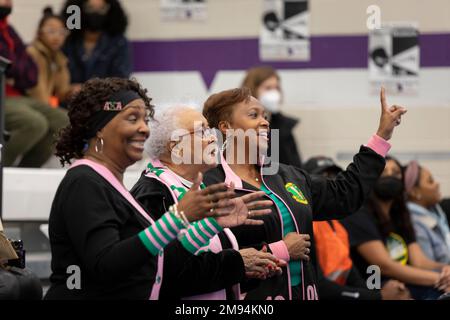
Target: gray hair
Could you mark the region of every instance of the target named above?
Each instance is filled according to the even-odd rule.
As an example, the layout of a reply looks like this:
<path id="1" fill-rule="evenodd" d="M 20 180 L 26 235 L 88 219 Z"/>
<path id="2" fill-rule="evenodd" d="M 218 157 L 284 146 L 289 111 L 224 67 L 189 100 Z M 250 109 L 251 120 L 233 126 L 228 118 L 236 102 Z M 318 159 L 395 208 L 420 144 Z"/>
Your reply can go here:
<path id="1" fill-rule="evenodd" d="M 150 135 L 145 144 L 145 149 L 150 158 L 154 159 L 158 159 L 168 151 L 167 146 L 171 139 L 172 133 L 179 128 L 179 120 L 185 111 L 190 110 L 188 111 L 194 110 L 199 111 L 199 106 L 195 103 L 173 103 L 158 106 L 153 119 L 149 122 L 150 131 Z"/>

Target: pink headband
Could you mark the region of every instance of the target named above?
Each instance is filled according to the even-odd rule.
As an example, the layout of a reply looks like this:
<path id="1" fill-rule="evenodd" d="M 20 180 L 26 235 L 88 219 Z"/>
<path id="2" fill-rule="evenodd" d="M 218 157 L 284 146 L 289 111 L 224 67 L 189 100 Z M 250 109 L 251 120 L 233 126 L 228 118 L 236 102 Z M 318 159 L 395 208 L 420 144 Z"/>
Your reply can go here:
<path id="1" fill-rule="evenodd" d="M 405 188 L 406 192 L 410 192 L 416 184 L 419 178 L 419 164 L 415 161 L 411 161 L 407 166 L 405 173 L 404 182 L 405 180 Z"/>

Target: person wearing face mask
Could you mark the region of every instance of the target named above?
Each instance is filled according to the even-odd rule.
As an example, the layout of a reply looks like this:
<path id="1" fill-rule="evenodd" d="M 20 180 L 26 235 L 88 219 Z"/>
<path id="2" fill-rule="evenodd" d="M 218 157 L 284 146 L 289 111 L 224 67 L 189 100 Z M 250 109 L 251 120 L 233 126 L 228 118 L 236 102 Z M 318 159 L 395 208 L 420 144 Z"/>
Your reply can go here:
<path id="1" fill-rule="evenodd" d="M 367 268 L 371 265 L 379 266 L 383 280 L 394 279 L 405 283 L 414 299 L 437 299 L 443 292 L 450 292 L 450 269 L 447 265 L 431 260 L 424 254 L 416 240 L 409 212 L 406 206 L 402 170 L 400 163 L 392 157 L 387 157 L 385 169 L 375 185 L 373 192 L 360 210 L 354 215 L 341 220 L 349 235 L 352 259 L 362 275 L 371 275 Z"/>
<path id="2" fill-rule="evenodd" d="M 68 0 L 63 7 L 61 14 L 66 20 L 71 15 L 65 11 L 69 6 L 76 5 L 81 9 L 81 29 L 72 29 L 66 41 L 63 50 L 69 60 L 69 68 L 71 76 L 71 81 L 75 92 L 79 90 L 81 84 L 94 77 L 104 78 L 107 77 L 115 77 L 128 78 L 132 70 L 130 47 L 128 42 L 124 35 L 127 25 L 127 18 L 119 0 Z"/>
<path id="3" fill-rule="evenodd" d="M 450 230 L 446 216 L 439 203 L 441 199 L 439 184 L 433 178 L 430 171 L 426 168 L 419 165 L 416 161 L 412 161 L 406 167 L 404 180 L 408 199 L 408 209 L 410 210 L 417 241 L 425 254 L 432 260 L 446 264 L 450 264 Z"/>
<path id="4" fill-rule="evenodd" d="M 252 96 L 259 100 L 264 107 L 271 125 L 271 129 L 275 129 L 279 130 L 280 141 L 284 141 L 279 146 L 279 162 L 282 163 L 295 166 L 300 168 L 302 165 L 301 155 L 296 141 L 292 132 L 295 126 L 298 124 L 299 120 L 285 115 L 281 112 L 282 96 L 280 77 L 274 68 L 267 66 L 258 66 L 248 70 L 241 87 L 246 87 L 250 89 Z"/>
<path id="5" fill-rule="evenodd" d="M 9 132 L 10 137 L 4 148 L 4 166 L 35 167 L 40 167 L 48 160 L 53 151 L 54 135 L 68 123 L 67 115 L 62 110 L 50 108 L 47 102 L 43 102 L 28 96 L 27 91 L 36 86 L 38 78 L 38 69 L 32 57 L 28 54 L 23 41 L 8 22 L 8 17 L 12 11 L 12 0 L 0 0 L 0 55 L 10 60 L 12 65 L 6 70 L 6 97 L 4 102 L 5 130 Z"/>
<path id="6" fill-rule="evenodd" d="M 366 284 L 350 257 L 350 248 L 347 231 L 338 220 L 331 220 L 327 221 L 314 221 L 313 224 L 315 247 L 318 260 L 317 266 L 318 278 L 318 287 L 321 300 L 404 300 L 410 298 L 410 293 L 403 283 L 395 280 L 390 280 L 386 282 L 380 290 L 376 289 L 372 290 L 368 289 Z M 304 165 L 303 169 L 311 174 L 323 176 L 333 180 L 343 169 L 334 163 L 333 159 L 322 156 L 317 156 L 309 159 Z"/>

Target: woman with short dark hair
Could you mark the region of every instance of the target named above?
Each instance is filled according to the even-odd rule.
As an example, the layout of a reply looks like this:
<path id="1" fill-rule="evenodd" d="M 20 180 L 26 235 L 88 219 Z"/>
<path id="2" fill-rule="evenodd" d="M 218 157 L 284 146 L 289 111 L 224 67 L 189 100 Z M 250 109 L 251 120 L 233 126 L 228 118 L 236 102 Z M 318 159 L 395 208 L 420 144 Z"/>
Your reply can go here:
<path id="1" fill-rule="evenodd" d="M 272 214 L 260 217 L 265 221 L 263 226 L 241 226 L 232 229 L 240 245 L 267 243 L 270 250 L 274 255 L 289 262 L 282 275 L 262 281 L 258 288 L 246 294 L 248 299 L 293 299 L 314 300 L 318 299 L 314 250 L 311 250 L 311 262 L 309 256 L 313 241 L 312 220 L 330 220 L 347 216 L 358 210 L 384 168 L 385 162 L 384 158 L 391 145 L 386 141 L 390 139 L 396 126 L 400 124 L 400 118 L 407 110 L 398 106 L 387 106 L 383 88 L 380 94 L 381 106 L 381 116 L 377 133 L 371 137 L 367 145 L 362 146 L 347 169 L 332 179 L 310 175 L 297 167 L 281 164 L 264 157 L 268 147 L 270 124 L 267 120 L 265 108 L 256 98 L 252 97 L 248 88 L 222 91 L 209 97 L 204 105 L 203 114 L 211 126 L 220 130 L 225 142 L 222 146 L 221 163 L 218 167 L 207 172 L 205 178 L 206 183 L 233 182 L 237 194 L 246 194 L 263 190 L 274 205 Z M 284 141 L 271 141 L 273 146 Z"/>

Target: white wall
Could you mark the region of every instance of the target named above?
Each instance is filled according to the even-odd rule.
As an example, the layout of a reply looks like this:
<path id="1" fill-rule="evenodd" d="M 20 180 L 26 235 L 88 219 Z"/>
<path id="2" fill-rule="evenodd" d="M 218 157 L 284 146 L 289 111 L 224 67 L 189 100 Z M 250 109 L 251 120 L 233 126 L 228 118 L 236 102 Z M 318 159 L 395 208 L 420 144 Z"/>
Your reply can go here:
<path id="1" fill-rule="evenodd" d="M 345 155 L 356 151 L 359 144 L 364 143 L 377 126 L 379 108 L 377 95 L 370 94 L 367 71 L 363 69 L 316 69 L 312 70 L 281 70 L 286 105 L 285 112 L 302 119 L 302 124 L 295 131 L 305 158 L 319 154 L 325 154 L 335 157 L 342 155 L 342 165 L 347 162 Z M 392 141 L 394 154 L 399 154 L 405 160 L 417 157 L 430 168 L 442 185 L 443 193 L 450 197 L 450 68 L 423 68 L 420 72 L 420 87 L 418 95 L 413 97 L 388 97 L 388 101 L 408 107 L 409 111 Z M 259 33 L 259 23 L 262 0 L 209 0 L 209 19 L 204 23 L 169 23 L 160 21 L 158 6 L 160 0 L 128 0 L 122 1 L 130 16 L 129 38 L 135 40 L 214 39 L 255 38 Z M 311 35 L 339 35 L 366 34 L 366 7 L 371 4 L 380 4 L 383 21 L 417 21 L 421 33 L 450 33 L 450 0 L 311 0 Z M 209 93 L 240 85 L 244 72 L 239 71 L 219 71 L 208 93 L 199 72 L 149 72 L 136 74 L 158 103 L 182 99 L 203 101 Z M 11 21 L 27 41 L 31 40 L 44 5 L 52 4 L 59 9 L 63 0 L 14 0 L 15 6 Z"/>

